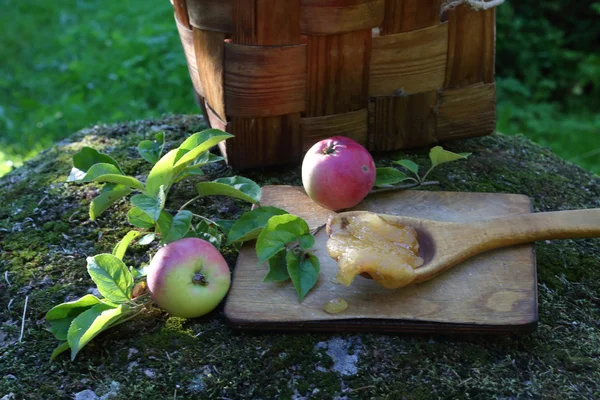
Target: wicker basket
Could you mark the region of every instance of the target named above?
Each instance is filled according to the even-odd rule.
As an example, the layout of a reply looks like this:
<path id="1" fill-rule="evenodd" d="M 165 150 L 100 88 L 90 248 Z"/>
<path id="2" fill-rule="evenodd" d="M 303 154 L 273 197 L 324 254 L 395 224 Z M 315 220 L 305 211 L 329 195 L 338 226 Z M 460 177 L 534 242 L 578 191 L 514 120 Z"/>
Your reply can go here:
<path id="1" fill-rule="evenodd" d="M 199 102 L 211 126 L 232 133 L 235 137 L 221 144 L 228 163 L 238 169 L 300 162 L 305 151 L 318 140 L 335 135 L 347 136 L 363 144 L 371 151 L 382 151 L 423 146 L 451 139 L 485 135 L 495 130 L 495 10 L 477 11 L 464 4 L 441 14 L 442 0 L 173 0 L 176 24 L 182 41 L 192 82 Z"/>

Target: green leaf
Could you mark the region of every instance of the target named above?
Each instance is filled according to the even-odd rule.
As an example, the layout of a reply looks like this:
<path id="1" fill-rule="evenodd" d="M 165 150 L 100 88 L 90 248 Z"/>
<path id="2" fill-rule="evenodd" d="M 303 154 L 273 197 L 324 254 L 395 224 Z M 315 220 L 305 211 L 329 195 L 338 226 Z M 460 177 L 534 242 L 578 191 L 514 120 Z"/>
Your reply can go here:
<path id="1" fill-rule="evenodd" d="M 49 331 L 54 334 L 55 338 L 59 340 L 67 340 L 67 335 L 69 327 L 73 319 L 80 313 L 86 310 L 88 308 L 81 308 L 79 313 L 69 317 L 57 320 L 52 320 L 48 321 L 49 327 Z"/>
<path id="2" fill-rule="evenodd" d="M 312 248 L 315 242 L 315 238 L 312 234 L 309 234 L 301 236 L 299 240 L 301 249 L 306 250 Z"/>
<path id="3" fill-rule="evenodd" d="M 101 163 L 112 164 L 122 173 L 119 165 L 113 158 L 94 149 L 89 147 L 83 147 L 79 152 L 73 155 L 73 167 L 67 181 L 68 182 L 81 180 L 93 165 Z"/>
<path id="4" fill-rule="evenodd" d="M 297 236 L 298 238 L 310 232 L 308 225 L 305 220 L 295 215 L 291 214 L 284 214 L 271 217 L 263 231 L 286 231 L 291 233 Z"/>
<path id="5" fill-rule="evenodd" d="M 212 163 L 219 161 L 224 160 L 224 158 L 213 154 L 208 151 L 206 151 L 199 156 L 199 157 L 186 167 L 180 172 L 178 174 L 174 182 L 178 182 L 190 176 L 201 176 L 205 174 L 201 168 L 207 164 Z M 179 167 L 176 167 L 176 171 L 180 169 Z"/>
<path id="6" fill-rule="evenodd" d="M 154 227 L 154 222 L 145 212 L 140 209 L 136 207 L 133 207 L 128 211 L 127 216 L 128 222 L 133 225 L 140 228 L 150 228 Z"/>
<path id="7" fill-rule="evenodd" d="M 285 248 L 286 244 L 297 240 L 298 236 L 286 231 L 279 231 L 267 232 L 263 229 L 256 243 L 256 251 L 258 259 L 258 265 L 260 265 L 280 251 Z"/>
<path id="8" fill-rule="evenodd" d="M 203 153 L 191 164 L 186 168 L 196 168 L 200 166 L 203 166 L 207 164 L 216 162 L 224 160 L 224 158 L 216 155 L 207 150 Z"/>
<path id="9" fill-rule="evenodd" d="M 233 225 L 230 230 L 228 236 L 228 244 L 236 242 L 243 242 L 257 238 L 264 227 L 272 216 L 287 214 L 287 211 L 276 207 L 268 206 L 263 206 L 244 213 Z"/>
<path id="10" fill-rule="evenodd" d="M 203 176 L 204 172 L 199 168 L 201 167 L 195 168 L 193 168 L 189 167 L 185 169 L 179 174 L 177 176 L 174 180 L 174 183 L 180 182 L 182 180 L 190 176 Z"/>
<path id="11" fill-rule="evenodd" d="M 389 185 L 397 184 L 410 178 L 405 174 L 394 168 L 390 167 L 386 167 L 382 168 L 376 168 L 376 178 L 374 186 Z"/>
<path id="12" fill-rule="evenodd" d="M 206 221 L 202 220 L 194 229 L 194 236 L 209 242 L 218 249 L 220 249 L 222 241 L 222 235 L 218 228 L 215 224 L 210 224 Z"/>
<path id="13" fill-rule="evenodd" d="M 180 239 L 184 237 L 190 229 L 191 222 L 192 218 L 192 212 L 185 210 L 180 211 L 173 217 L 170 228 L 167 235 L 163 239 L 163 243 L 170 243 Z"/>
<path id="14" fill-rule="evenodd" d="M 120 170 L 113 165 L 105 163 L 101 163 L 93 165 L 82 179 L 83 182 L 106 182 L 124 185 L 136 189 L 141 190 L 145 189 L 143 183 L 132 177 L 124 175 L 120 172 Z"/>
<path id="15" fill-rule="evenodd" d="M 158 230 L 161 235 L 163 242 L 171 227 L 173 220 L 173 216 L 169 213 L 164 210 L 162 210 L 160 214 L 160 216 L 156 224 L 158 226 Z"/>
<path id="16" fill-rule="evenodd" d="M 286 244 L 296 241 L 302 236 L 309 233 L 309 229 L 306 221 L 297 216 L 288 214 L 271 217 L 265 227 L 260 234 L 256 243 L 256 249 L 259 265 L 274 255 L 286 246 Z"/>
<path id="17" fill-rule="evenodd" d="M 214 222 L 220 227 L 221 231 L 226 233 L 230 232 L 232 228 L 236 221 L 237 220 L 235 220 L 215 219 Z"/>
<path id="18" fill-rule="evenodd" d="M 119 259 L 122 260 L 131 242 L 136 238 L 142 234 L 138 231 L 129 231 L 114 248 L 112 254 Z"/>
<path id="19" fill-rule="evenodd" d="M 155 135 L 155 141 L 145 140 L 139 143 L 138 148 L 138 152 L 143 159 L 152 164 L 156 164 L 160 158 L 162 152 L 164 148 L 165 140 L 165 136 L 164 132 L 160 132 Z"/>
<path id="20" fill-rule="evenodd" d="M 106 182 L 118 184 L 130 187 L 131 188 L 139 190 L 144 190 L 144 186 L 142 182 L 132 177 L 128 176 L 112 174 L 107 174 L 105 175 L 101 175 L 94 179 L 94 182 Z"/>
<path id="21" fill-rule="evenodd" d="M 192 135 L 181 144 L 177 150 L 177 156 L 174 158 L 176 170 L 181 170 L 195 159 L 215 145 L 224 140 L 225 140 L 234 136 L 230 134 L 217 129 L 209 129 L 196 133 Z"/>
<path id="22" fill-rule="evenodd" d="M 129 195 L 132 191 L 130 188 L 123 185 L 119 185 L 107 184 L 103 189 L 108 186 L 112 189 L 104 191 L 104 190 L 90 202 L 89 215 L 91 220 L 93 221 L 107 209 L 111 205 L 117 201 L 121 198 Z"/>
<path id="23" fill-rule="evenodd" d="M 161 158 L 154 166 L 151 170 L 146 181 L 146 194 L 151 197 L 157 197 L 161 186 L 169 188 L 175 175 L 174 170 L 174 161 L 177 154 L 177 149 L 173 149 Z"/>
<path id="24" fill-rule="evenodd" d="M 81 311 L 77 312 L 77 309 L 84 310 L 102 301 L 92 294 L 88 294 L 78 299 L 73 301 L 60 304 L 54 307 L 47 312 L 45 317 L 47 321 L 54 320 L 59 320 L 73 315 L 73 313 L 80 313 Z"/>
<path id="25" fill-rule="evenodd" d="M 74 360 L 78 352 L 95 337 L 103 331 L 108 328 L 125 315 L 131 309 L 127 304 L 121 304 L 115 308 L 106 304 L 97 304 L 74 319 L 68 331 L 68 343 L 71 349 L 71 360 Z"/>
<path id="26" fill-rule="evenodd" d="M 449 162 L 462 159 L 466 159 L 472 153 L 463 153 L 459 154 L 455 153 L 445 150 L 440 146 L 435 146 L 437 147 L 432 148 L 429 155 L 432 163 L 432 167 L 436 167 L 438 165 Z"/>
<path id="27" fill-rule="evenodd" d="M 212 182 L 201 182 L 196 185 L 199 194 L 203 196 L 214 195 L 225 195 L 244 200 L 255 204 L 259 203 L 261 196 L 261 191 L 260 186 L 253 181 L 243 177 L 235 176 L 233 177 L 216 179 Z"/>
<path id="28" fill-rule="evenodd" d="M 418 173 L 419 167 L 417 164 L 410 160 L 398 160 L 393 163 L 403 166 L 417 176 L 418 176 Z"/>
<path id="29" fill-rule="evenodd" d="M 320 265 L 317 257 L 313 255 L 297 254 L 289 250 L 286 256 L 287 270 L 298 295 L 299 302 L 302 302 L 307 293 L 316 283 L 318 279 L 320 271 Z"/>
<path id="30" fill-rule="evenodd" d="M 162 205 L 159 199 L 142 194 L 136 194 L 131 199 L 131 203 L 136 207 L 147 215 L 153 221 L 157 221 L 160 215 L 162 209 Z"/>
<path id="31" fill-rule="evenodd" d="M 52 332 L 58 340 L 67 340 L 67 335 L 68 329 L 73 319 L 79 314 L 97 304 L 101 303 L 101 300 L 90 294 L 88 294 L 77 300 L 57 305 L 47 312 L 45 317 L 50 326 L 50 332 Z"/>
<path id="32" fill-rule="evenodd" d="M 85 175 L 82 180 L 85 182 L 92 182 L 96 177 L 108 174 L 123 175 L 118 168 L 111 164 L 107 163 L 98 163 L 89 168 L 89 169 Z"/>
<path id="33" fill-rule="evenodd" d="M 133 287 L 133 278 L 130 272 L 124 263 L 118 258 L 111 254 L 100 254 L 93 257 L 87 257 L 87 269 L 92 279 L 96 284 L 100 293 L 108 300 L 115 303 L 123 303 L 131 299 L 131 294 Z"/>
<path id="34" fill-rule="evenodd" d="M 264 279 L 264 282 L 281 282 L 290 279 L 290 277 L 287 269 L 286 254 L 286 250 L 281 250 L 278 252 L 268 260 L 269 270 Z"/>
<path id="35" fill-rule="evenodd" d="M 53 360 L 65 351 L 69 349 L 70 347 L 69 343 L 65 341 L 66 342 L 61 343 L 57 348 L 55 348 L 51 355 L 50 360 L 51 361 Z M 66 339 L 67 338 L 63 339 L 66 340 Z"/>
<path id="36" fill-rule="evenodd" d="M 145 235 L 138 241 L 138 245 L 147 245 L 151 243 L 155 240 L 156 234 L 154 233 L 150 233 Z"/>

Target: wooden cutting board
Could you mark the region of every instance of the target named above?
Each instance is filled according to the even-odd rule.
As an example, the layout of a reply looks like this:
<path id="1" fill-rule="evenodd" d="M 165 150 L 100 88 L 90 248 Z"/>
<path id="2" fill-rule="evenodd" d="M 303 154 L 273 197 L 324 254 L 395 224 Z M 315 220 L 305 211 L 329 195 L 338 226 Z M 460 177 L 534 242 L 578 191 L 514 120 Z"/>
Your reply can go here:
<path id="1" fill-rule="evenodd" d="M 242 329 L 305 331 L 467 333 L 511 334 L 532 332 L 537 324 L 537 289 L 534 245 L 530 244 L 495 250 L 470 259 L 428 282 L 392 290 L 383 288 L 373 281 L 358 276 L 349 288 L 333 281 L 337 271 L 337 264 L 326 252 L 327 233 L 323 230 L 316 235 L 314 254 L 320 259 L 321 269 L 319 281 L 300 304 L 292 283 L 263 283 L 268 265 L 258 266 L 254 241 L 245 243 L 241 249 L 224 309 L 227 320 L 232 327 Z M 463 222 L 533 212 L 530 200 L 527 196 L 510 194 L 410 191 L 373 194 L 353 209 L 447 221 Z M 320 207 L 310 200 L 301 187 L 283 186 L 268 186 L 263 188 L 262 204 L 279 207 L 306 220 L 311 229 L 324 224 L 332 212 Z M 325 313 L 323 307 L 326 302 L 337 297 L 343 298 L 350 305 L 346 311 L 336 314 Z"/>

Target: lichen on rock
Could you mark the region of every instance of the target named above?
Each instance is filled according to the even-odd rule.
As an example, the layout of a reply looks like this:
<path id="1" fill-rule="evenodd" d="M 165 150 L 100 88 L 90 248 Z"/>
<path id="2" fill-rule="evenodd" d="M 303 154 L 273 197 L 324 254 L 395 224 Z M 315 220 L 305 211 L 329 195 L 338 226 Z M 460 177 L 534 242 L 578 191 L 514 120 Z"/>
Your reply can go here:
<path id="1" fill-rule="evenodd" d="M 63 356 L 49 364 L 48 360 L 57 340 L 44 328 L 44 314 L 54 305 L 80 297 L 94 285 L 86 271 L 86 256 L 109 251 L 128 230 L 126 202 L 120 201 L 94 222 L 88 219 L 88 203 L 98 193 L 96 184 L 66 184 L 72 154 L 86 144 L 117 158 L 127 174 L 143 177 L 151 165 L 137 157 L 136 143 L 158 130 L 167 132 L 168 146 L 178 145 L 186 136 L 203 128 L 203 119 L 192 116 L 172 116 L 165 119 L 96 126 L 80 131 L 0 179 L 0 377 L 0 395 L 14 394 L 14 398 L 67 399 L 87 390 L 103 395 L 109 392 L 113 381 L 119 382 L 118 398 L 292 398 L 403 398 L 416 399 L 445 398 L 598 398 L 600 394 L 600 255 L 598 238 L 541 242 L 536 245 L 538 288 L 539 325 L 534 333 L 522 336 L 445 336 L 358 334 L 236 332 L 226 325 L 220 308 L 206 317 L 190 320 L 170 317 L 157 308 L 92 340 L 73 363 Z M 467 161 L 438 167 L 430 178 L 442 183 L 426 190 L 520 193 L 531 197 L 535 212 L 600 207 L 600 178 L 559 158 L 525 138 L 495 135 L 443 144 L 449 151 L 474 153 Z M 209 178 L 240 173 L 260 183 L 301 185 L 299 166 L 267 168 L 238 172 L 221 163 L 206 171 Z M 193 204 L 192 210 L 210 217 L 233 219 L 249 208 L 243 202 L 206 197 Z M 428 149 L 374 155 L 378 166 L 389 166 L 401 156 L 427 166 Z M 176 208 L 194 195 L 194 180 L 180 183 L 171 193 L 169 208 Z M 124 259 L 128 265 L 141 266 L 156 249 L 133 245 Z M 19 340 L 25 297 L 29 296 L 23 339 Z M 234 247 L 223 249 L 232 269 L 237 255 Z M 343 368 L 338 360 L 349 361 Z"/>

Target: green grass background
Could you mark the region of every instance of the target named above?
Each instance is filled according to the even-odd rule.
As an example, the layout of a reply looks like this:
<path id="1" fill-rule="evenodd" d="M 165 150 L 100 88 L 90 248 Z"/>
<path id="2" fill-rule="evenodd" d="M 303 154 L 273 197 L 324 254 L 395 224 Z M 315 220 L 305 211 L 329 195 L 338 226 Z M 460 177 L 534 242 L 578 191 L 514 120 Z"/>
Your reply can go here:
<path id="1" fill-rule="evenodd" d="M 166 113 L 199 113 L 194 100 L 181 46 L 174 23 L 171 5 L 168 0 L 125 1 L 119 0 L 55 0 L 51 2 L 26 2 L 15 0 L 0 0 L 0 166 L 0 176 L 56 141 L 92 124 L 161 116 Z M 587 2 L 577 10 L 571 5 L 569 11 L 574 17 L 571 25 L 552 22 L 552 18 L 563 20 L 561 13 L 566 0 L 546 2 L 543 10 L 529 0 L 517 6 L 506 4 L 499 8 L 497 32 L 498 131 L 510 134 L 521 133 L 550 148 L 558 155 L 600 174 L 600 112 L 598 105 L 600 78 L 600 54 L 593 49 L 600 29 L 591 26 L 598 17 L 599 3 Z M 575 18 L 579 12 L 589 19 Z"/>

